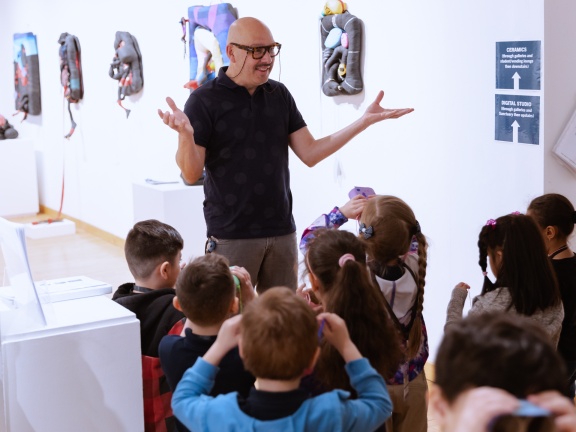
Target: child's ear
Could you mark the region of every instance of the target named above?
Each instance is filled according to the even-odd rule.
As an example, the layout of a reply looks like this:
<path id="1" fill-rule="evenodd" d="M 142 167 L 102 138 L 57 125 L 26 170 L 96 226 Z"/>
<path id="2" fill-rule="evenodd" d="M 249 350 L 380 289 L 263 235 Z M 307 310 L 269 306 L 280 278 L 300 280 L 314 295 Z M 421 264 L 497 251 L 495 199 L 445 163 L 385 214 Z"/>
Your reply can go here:
<path id="1" fill-rule="evenodd" d="M 242 337 L 241 334 L 238 338 L 238 345 L 239 355 L 242 360 L 244 359 L 243 353 L 242 342 Z"/>
<path id="2" fill-rule="evenodd" d="M 303 377 L 307 376 L 313 373 L 314 368 L 318 360 L 320 353 L 320 347 L 317 347 L 317 348 L 309 364 L 308 368 L 307 368 L 303 371 L 302 376 Z"/>
<path id="3" fill-rule="evenodd" d="M 177 296 L 176 295 L 173 299 L 173 304 L 174 308 L 182 312 L 182 308 Z"/>
<path id="4" fill-rule="evenodd" d="M 318 279 L 311 270 L 309 270 L 308 274 L 311 285 L 312 290 L 317 291 L 318 291 L 319 283 Z"/>
<path id="5" fill-rule="evenodd" d="M 235 296 L 230 306 L 229 313 L 230 311 L 230 314 L 234 315 L 238 314 L 239 310 L 239 299 L 236 297 Z"/>
<path id="6" fill-rule="evenodd" d="M 552 226 L 547 226 L 545 230 L 546 236 L 548 240 L 551 240 L 555 238 L 557 234 L 557 230 L 556 227 Z"/>
<path id="7" fill-rule="evenodd" d="M 159 270 L 160 272 L 161 277 L 164 279 L 168 279 L 169 277 L 170 264 L 168 261 L 164 261 L 160 266 Z"/>
<path id="8" fill-rule="evenodd" d="M 502 249 L 500 249 L 496 251 L 495 255 L 496 259 L 496 263 L 499 268 L 500 266 L 502 261 L 503 253 Z"/>
<path id="9" fill-rule="evenodd" d="M 440 430 L 444 430 L 443 426 L 446 424 L 447 418 L 449 414 L 450 410 L 449 404 L 443 396 L 442 391 L 437 385 L 433 384 L 430 390 L 429 404 L 432 411 L 431 413 L 433 417 L 440 426 Z"/>
<path id="10" fill-rule="evenodd" d="M 310 369 L 314 369 L 315 366 L 318 360 L 320 353 L 320 347 L 317 347 L 317 348 L 313 357 L 311 360 L 309 367 Z"/>

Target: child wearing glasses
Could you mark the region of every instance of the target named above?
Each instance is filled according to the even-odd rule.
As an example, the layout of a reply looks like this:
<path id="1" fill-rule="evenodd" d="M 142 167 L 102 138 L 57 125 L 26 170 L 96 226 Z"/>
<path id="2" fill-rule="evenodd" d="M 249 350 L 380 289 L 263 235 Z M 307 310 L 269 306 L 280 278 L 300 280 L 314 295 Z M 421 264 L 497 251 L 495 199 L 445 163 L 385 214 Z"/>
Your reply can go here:
<path id="1" fill-rule="evenodd" d="M 404 356 L 399 336 L 384 304 L 384 299 L 377 286 L 372 283 L 366 264 L 366 254 L 364 246 L 355 235 L 347 231 L 322 229 L 315 231 L 313 239 L 309 242 L 305 259 L 306 269 L 313 293 L 322 305 L 323 311 L 337 314 L 345 320 L 352 340 L 383 378 L 388 379 L 392 378 Z M 320 355 L 312 378 L 317 387 L 312 387 L 315 392 L 331 390 L 337 388 L 352 390 L 349 380 L 344 371 L 344 362 L 332 345 L 324 341 L 321 345 Z"/>
<path id="2" fill-rule="evenodd" d="M 227 320 L 223 325 L 214 344 L 184 375 L 173 396 L 172 407 L 177 418 L 191 430 L 206 431 L 284 430 L 307 431 L 372 431 L 384 422 L 391 412 L 391 404 L 384 381 L 350 339 L 345 322 L 335 314 L 324 313 L 316 317 L 305 301 L 288 288 L 271 288 L 248 305 L 242 315 Z M 319 352 L 318 336 L 327 340 L 342 357 L 346 365 L 346 372 L 359 398 L 352 400 L 348 392 L 337 390 L 312 398 L 299 388 L 301 377 L 313 368 Z M 237 345 L 247 370 L 256 376 L 255 388 L 245 399 L 234 393 L 215 397 L 207 396 L 213 383 L 220 362 L 226 353 Z"/>
<path id="3" fill-rule="evenodd" d="M 427 411 L 428 388 L 424 368 L 429 354 L 427 333 L 422 312 L 427 261 L 427 241 L 410 206 L 398 197 L 386 195 L 375 195 L 367 197 L 358 194 L 341 208 L 335 207 L 330 213 L 316 220 L 303 234 L 300 247 L 304 253 L 309 246 L 313 245 L 321 227 L 338 228 L 350 219 L 360 219 L 360 231 L 358 237 L 366 252 L 362 263 L 367 264 L 373 284 L 383 307 L 380 313 L 391 321 L 400 336 L 405 353 L 403 361 L 396 363 L 396 368 L 387 379 L 388 388 L 394 407 L 392 416 L 386 422 L 387 432 L 425 432 L 428 426 Z M 364 306 L 373 308 L 374 299 Z"/>

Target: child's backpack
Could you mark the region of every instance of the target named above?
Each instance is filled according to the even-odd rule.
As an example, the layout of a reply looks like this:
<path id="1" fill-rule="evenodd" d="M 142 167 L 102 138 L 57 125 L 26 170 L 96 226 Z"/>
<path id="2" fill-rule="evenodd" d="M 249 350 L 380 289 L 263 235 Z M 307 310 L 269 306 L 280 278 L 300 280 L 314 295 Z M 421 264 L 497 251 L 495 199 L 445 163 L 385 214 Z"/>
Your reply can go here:
<path id="1" fill-rule="evenodd" d="M 119 81 L 118 94 L 117 102 L 126 112 L 127 119 L 131 110 L 123 107 L 122 102 L 126 96 L 135 94 L 142 90 L 143 86 L 143 80 L 142 57 L 136 38 L 128 32 L 116 31 L 114 46 L 116 53 L 110 66 L 109 73 L 110 77 Z"/>
<path id="2" fill-rule="evenodd" d="M 13 44 L 14 43 L 15 99 L 15 107 L 18 112 L 24 112 L 24 121 L 28 115 L 39 115 L 41 112 L 41 99 L 39 69 L 39 63 L 36 37 L 32 32 L 14 34 Z"/>
<path id="3" fill-rule="evenodd" d="M 61 45 L 59 50 L 60 62 L 61 83 L 64 89 L 64 96 L 68 102 L 68 110 L 71 122 L 71 127 L 70 131 L 64 138 L 70 138 L 74 132 L 76 125 L 73 118 L 70 106 L 71 103 L 78 103 L 83 97 L 83 82 L 81 62 L 81 52 L 79 40 L 76 36 L 63 32 L 57 42 Z"/>

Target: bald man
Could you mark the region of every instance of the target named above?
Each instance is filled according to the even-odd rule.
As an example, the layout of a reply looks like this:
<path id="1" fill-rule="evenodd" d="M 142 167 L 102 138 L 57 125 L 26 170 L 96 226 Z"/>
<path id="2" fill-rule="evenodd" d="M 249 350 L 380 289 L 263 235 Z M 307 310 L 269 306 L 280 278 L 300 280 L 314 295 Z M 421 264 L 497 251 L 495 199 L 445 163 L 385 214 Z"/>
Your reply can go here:
<path id="1" fill-rule="evenodd" d="M 204 211 L 207 228 L 207 252 L 217 252 L 227 257 L 231 264 L 246 268 L 259 292 L 278 285 L 297 289 L 297 249 L 288 164 L 290 148 L 302 162 L 311 167 L 335 152 L 369 126 L 382 120 L 401 117 L 414 109 L 384 109 L 379 105 L 384 95 L 382 91 L 359 119 L 336 133 L 316 140 L 308 129 L 290 93 L 282 83 L 268 79 L 281 48 L 267 26 L 255 18 L 245 17 L 235 21 L 229 29 L 226 52 L 230 60 L 230 67 L 221 68 L 217 77 L 191 93 L 182 112 L 170 97 L 166 99 L 171 112 L 158 110 L 159 115 L 167 125 L 178 132 L 178 147 L 176 160 L 185 182 L 191 184 L 199 180 L 205 168 L 204 190 L 205 194 Z"/>

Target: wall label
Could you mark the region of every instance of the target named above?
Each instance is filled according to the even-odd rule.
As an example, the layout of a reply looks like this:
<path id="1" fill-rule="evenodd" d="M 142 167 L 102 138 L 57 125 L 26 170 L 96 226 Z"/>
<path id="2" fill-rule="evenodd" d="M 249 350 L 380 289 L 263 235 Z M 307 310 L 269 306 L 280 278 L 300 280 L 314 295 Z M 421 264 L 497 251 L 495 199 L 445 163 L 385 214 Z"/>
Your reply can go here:
<path id="1" fill-rule="evenodd" d="M 496 42 L 496 89 L 502 89 L 527 90 L 541 90 L 541 41 L 516 41 L 514 42 Z"/>
<path id="2" fill-rule="evenodd" d="M 495 139 L 499 141 L 505 141 L 517 143 L 532 144 L 539 145 L 540 96 L 507 95 L 495 94 Z"/>

